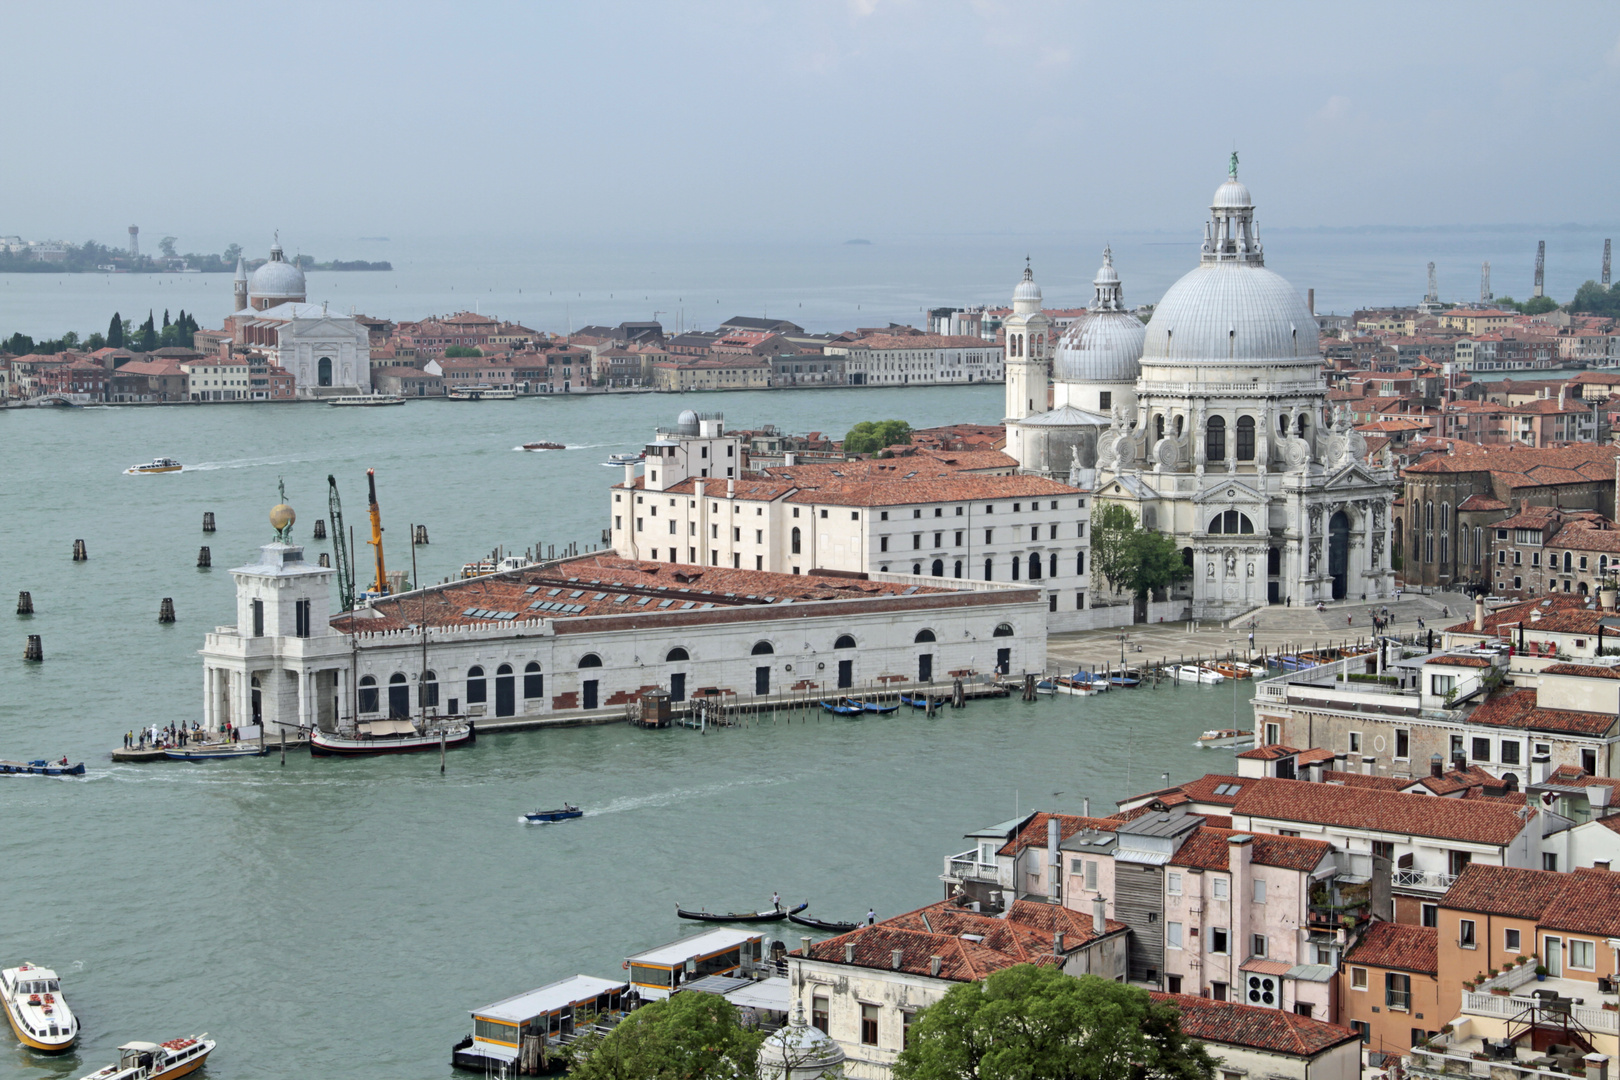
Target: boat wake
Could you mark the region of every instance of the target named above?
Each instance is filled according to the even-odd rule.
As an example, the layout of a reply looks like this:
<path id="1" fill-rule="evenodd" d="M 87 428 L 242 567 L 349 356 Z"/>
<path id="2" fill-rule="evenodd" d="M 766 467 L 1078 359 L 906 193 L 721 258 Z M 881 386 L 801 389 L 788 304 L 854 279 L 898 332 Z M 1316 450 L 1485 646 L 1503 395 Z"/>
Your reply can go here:
<path id="1" fill-rule="evenodd" d="M 666 792 L 620 798 L 609 802 L 600 808 L 586 811 L 585 818 L 615 813 L 629 812 L 706 798 L 721 792 L 741 787 L 773 786 L 788 782 L 790 778 L 786 776 L 756 778 L 678 789 Z"/>
<path id="2" fill-rule="evenodd" d="M 183 471 L 191 472 L 200 471 L 212 471 L 284 465 L 304 462 L 313 459 L 301 458 L 274 458 L 266 457 L 228 460 L 216 462 L 206 462 L 185 466 Z"/>

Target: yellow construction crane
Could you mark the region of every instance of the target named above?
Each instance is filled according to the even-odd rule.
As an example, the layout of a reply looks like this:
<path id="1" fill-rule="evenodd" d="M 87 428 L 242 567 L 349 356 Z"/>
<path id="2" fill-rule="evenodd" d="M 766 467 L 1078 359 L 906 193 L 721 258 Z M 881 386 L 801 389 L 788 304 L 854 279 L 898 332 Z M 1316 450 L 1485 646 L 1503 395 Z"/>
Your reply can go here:
<path id="1" fill-rule="evenodd" d="M 369 507 L 372 535 L 369 544 L 375 547 L 375 580 L 371 589 L 372 594 L 379 596 L 388 595 L 390 591 L 385 567 L 380 510 L 376 495 L 374 470 L 368 469 Z"/>

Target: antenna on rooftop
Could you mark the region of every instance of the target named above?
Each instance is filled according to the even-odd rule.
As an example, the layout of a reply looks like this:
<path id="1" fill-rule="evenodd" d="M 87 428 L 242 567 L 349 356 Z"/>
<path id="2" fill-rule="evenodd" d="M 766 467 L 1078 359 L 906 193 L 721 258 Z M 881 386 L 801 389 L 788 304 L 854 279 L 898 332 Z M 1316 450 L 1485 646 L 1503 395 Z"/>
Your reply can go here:
<path id="1" fill-rule="evenodd" d="M 1541 297 L 1545 295 L 1544 284 L 1545 241 L 1538 241 L 1538 250 L 1536 258 L 1532 297 Z"/>

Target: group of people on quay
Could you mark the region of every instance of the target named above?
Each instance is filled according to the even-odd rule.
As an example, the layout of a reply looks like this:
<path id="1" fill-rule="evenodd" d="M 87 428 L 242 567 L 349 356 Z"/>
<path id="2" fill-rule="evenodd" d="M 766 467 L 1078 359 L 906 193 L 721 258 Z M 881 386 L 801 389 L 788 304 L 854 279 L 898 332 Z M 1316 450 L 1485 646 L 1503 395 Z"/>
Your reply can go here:
<path id="1" fill-rule="evenodd" d="M 124 749 L 162 749 L 184 747 L 190 743 L 210 741 L 196 721 L 189 728 L 184 724 L 170 724 L 164 727 L 153 725 L 137 730 L 126 731 L 123 740 Z M 237 742 L 237 729 L 227 721 L 221 733 L 223 742 L 232 743 Z"/>

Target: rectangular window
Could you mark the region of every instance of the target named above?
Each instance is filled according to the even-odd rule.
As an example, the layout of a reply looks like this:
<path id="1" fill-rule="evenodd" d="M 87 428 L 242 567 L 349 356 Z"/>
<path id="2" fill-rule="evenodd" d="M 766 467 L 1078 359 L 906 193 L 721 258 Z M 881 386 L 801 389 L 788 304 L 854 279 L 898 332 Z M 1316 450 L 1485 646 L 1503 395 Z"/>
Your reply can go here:
<path id="1" fill-rule="evenodd" d="M 880 539 L 880 551 L 885 552 L 889 550 L 889 536 L 882 536 Z"/>
<path id="2" fill-rule="evenodd" d="M 1225 878 L 1214 878 L 1212 881 L 1212 895 L 1215 900 L 1225 900 L 1229 898 L 1229 881 Z"/>
<path id="3" fill-rule="evenodd" d="M 989 529 L 985 529 L 985 538 L 984 542 L 986 545 L 993 543 L 993 530 Z"/>
<path id="4" fill-rule="evenodd" d="M 860 1008 L 861 1012 L 860 1026 L 860 1040 L 863 1045 L 876 1046 L 878 1042 L 878 1005 L 862 1004 Z"/>
<path id="5" fill-rule="evenodd" d="M 819 1030 L 824 1034 L 828 1033 L 829 1022 L 828 1007 L 829 998 L 820 995 L 812 997 L 811 1026 Z"/>
<path id="6" fill-rule="evenodd" d="M 1410 732 L 1406 729 L 1396 729 L 1394 734 L 1395 742 L 1395 752 L 1394 757 L 1399 760 L 1410 759 Z"/>
<path id="7" fill-rule="evenodd" d="M 1513 953 L 1521 953 L 1521 933 L 1519 929 L 1508 928 L 1504 932 L 1504 946 L 1507 951 Z"/>
<path id="8" fill-rule="evenodd" d="M 1557 872 L 1558 866 L 1558 858 L 1556 853 L 1545 852 L 1542 857 L 1543 865 L 1542 869 L 1546 871 Z"/>
<path id="9" fill-rule="evenodd" d="M 251 601 L 252 621 L 252 637 L 264 637 L 264 602 L 260 599 L 255 599 Z"/>
<path id="10" fill-rule="evenodd" d="M 1178 872 L 1171 872 L 1167 874 L 1167 894 L 1180 896 L 1182 893 L 1182 875 Z"/>
<path id="11" fill-rule="evenodd" d="M 311 621 L 311 601 L 307 599 L 295 600 L 295 636 L 302 638 L 309 638 L 312 632 Z"/>
<path id="12" fill-rule="evenodd" d="M 1476 936 L 1476 925 L 1474 920 L 1464 919 L 1459 921 L 1459 936 L 1458 943 L 1463 948 L 1473 949 L 1477 947 Z"/>
<path id="13" fill-rule="evenodd" d="M 1596 947 L 1593 941 L 1570 939 L 1568 945 L 1569 968 L 1590 971 L 1595 970 Z"/>
<path id="14" fill-rule="evenodd" d="M 1111 409 L 1111 392 L 1102 390 L 1099 394 L 1099 411 L 1106 412 Z"/>
<path id="15" fill-rule="evenodd" d="M 1364 991 L 1368 988 L 1368 973 L 1366 968 L 1358 967 L 1351 967 L 1351 985 L 1352 989 Z"/>
<path id="16" fill-rule="evenodd" d="M 1455 687 L 1455 680 L 1453 676 L 1449 675 L 1433 674 L 1431 678 L 1431 693 L 1436 696 L 1443 697 Z"/>
<path id="17" fill-rule="evenodd" d="M 1349 752 L 1354 753 L 1360 753 L 1362 746 L 1362 736 L 1360 732 L 1349 732 Z"/>
<path id="18" fill-rule="evenodd" d="M 1085 864 L 1084 887 L 1089 890 L 1096 890 L 1098 878 L 1098 864 L 1096 860 L 1087 860 Z"/>
<path id="19" fill-rule="evenodd" d="M 910 1033 L 915 1015 L 913 1011 L 902 1010 L 901 1014 L 902 1022 L 902 1049 L 909 1047 Z"/>
<path id="20" fill-rule="evenodd" d="M 1266 881 L 1257 879 L 1252 882 L 1253 886 L 1253 902 L 1262 904 L 1266 902 Z"/>
<path id="21" fill-rule="evenodd" d="M 1213 954 L 1226 954 L 1228 950 L 1228 931 L 1224 928 L 1211 928 L 1209 936 L 1209 951 Z"/>
<path id="22" fill-rule="evenodd" d="M 1520 765 L 1521 745 L 1515 741 L 1504 740 L 1500 745 L 1500 762 L 1504 765 Z"/>
<path id="23" fill-rule="evenodd" d="M 954 542 L 955 546 L 961 546 L 963 543 L 963 538 L 964 534 L 962 530 L 957 530 L 954 535 Z"/>
<path id="24" fill-rule="evenodd" d="M 1481 738 L 1477 737 L 1472 739 L 1472 758 L 1476 761 L 1490 761 L 1491 742 L 1489 738 Z"/>
<path id="25" fill-rule="evenodd" d="M 1179 922 L 1166 922 L 1166 943 L 1168 948 L 1180 950 L 1183 946 L 1183 925 Z"/>
<path id="26" fill-rule="evenodd" d="M 1392 1010 L 1409 1011 L 1410 1005 L 1410 976 L 1402 973 L 1388 972 L 1385 976 L 1385 987 L 1386 1006 Z"/>
<path id="27" fill-rule="evenodd" d="M 1228 984 L 1223 982 L 1211 982 L 1210 995 L 1213 1000 L 1223 1002 L 1227 1000 Z"/>

